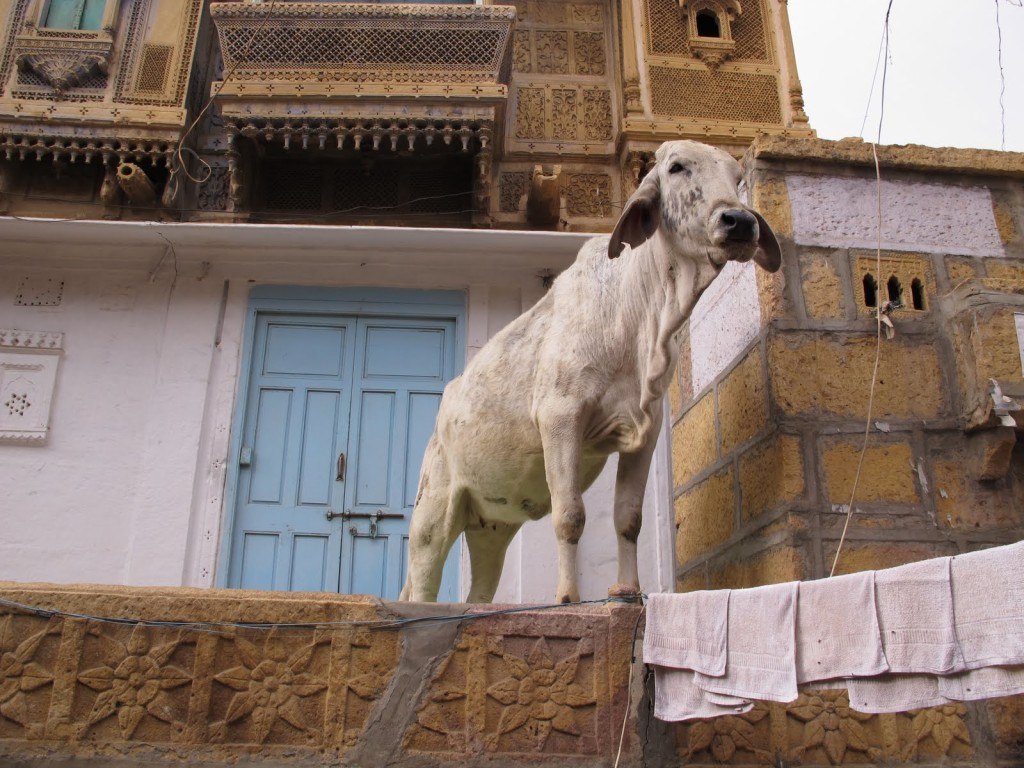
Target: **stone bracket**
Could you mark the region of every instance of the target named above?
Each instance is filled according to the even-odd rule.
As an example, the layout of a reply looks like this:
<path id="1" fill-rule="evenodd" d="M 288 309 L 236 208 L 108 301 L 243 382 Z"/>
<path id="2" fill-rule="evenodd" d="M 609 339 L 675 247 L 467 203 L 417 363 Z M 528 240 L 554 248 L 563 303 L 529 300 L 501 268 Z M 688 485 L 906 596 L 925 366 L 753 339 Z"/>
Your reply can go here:
<path id="1" fill-rule="evenodd" d="M 107 73 L 113 47 L 113 38 L 98 34 L 95 39 L 64 39 L 40 38 L 33 35 L 17 36 L 14 51 L 16 65 L 23 70 L 33 70 L 59 92 L 76 86 L 93 74 Z"/>

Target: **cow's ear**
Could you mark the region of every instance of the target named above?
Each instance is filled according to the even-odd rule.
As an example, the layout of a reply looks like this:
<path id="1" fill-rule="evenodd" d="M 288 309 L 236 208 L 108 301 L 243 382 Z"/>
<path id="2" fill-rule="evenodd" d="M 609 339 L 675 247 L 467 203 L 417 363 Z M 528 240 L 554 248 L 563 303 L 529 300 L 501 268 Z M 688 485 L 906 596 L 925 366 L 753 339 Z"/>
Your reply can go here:
<path id="1" fill-rule="evenodd" d="M 609 258 L 618 258 L 624 245 L 628 244 L 632 248 L 636 248 L 652 236 L 660 224 L 660 186 L 656 171 L 652 170 L 644 179 L 638 188 L 628 200 L 610 238 L 608 253 Z"/>
<path id="2" fill-rule="evenodd" d="M 763 217 L 755 211 L 751 211 L 758 221 L 759 229 L 758 247 L 754 254 L 753 259 L 756 263 L 768 272 L 773 273 L 781 267 L 781 249 L 778 241 L 772 230 Z"/>

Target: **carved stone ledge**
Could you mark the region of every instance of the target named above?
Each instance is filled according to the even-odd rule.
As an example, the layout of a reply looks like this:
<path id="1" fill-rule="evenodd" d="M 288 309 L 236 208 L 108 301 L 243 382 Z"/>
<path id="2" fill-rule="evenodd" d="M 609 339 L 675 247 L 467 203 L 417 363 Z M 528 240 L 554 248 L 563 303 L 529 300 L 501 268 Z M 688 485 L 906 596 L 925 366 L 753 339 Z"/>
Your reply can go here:
<path id="1" fill-rule="evenodd" d="M 16 38 L 14 52 L 16 65 L 22 70 L 32 70 L 59 92 L 77 85 L 93 75 L 107 72 L 113 48 L 113 39 L 102 33 L 97 33 L 94 39 L 50 37 L 40 37 L 35 34 L 21 35 Z"/>

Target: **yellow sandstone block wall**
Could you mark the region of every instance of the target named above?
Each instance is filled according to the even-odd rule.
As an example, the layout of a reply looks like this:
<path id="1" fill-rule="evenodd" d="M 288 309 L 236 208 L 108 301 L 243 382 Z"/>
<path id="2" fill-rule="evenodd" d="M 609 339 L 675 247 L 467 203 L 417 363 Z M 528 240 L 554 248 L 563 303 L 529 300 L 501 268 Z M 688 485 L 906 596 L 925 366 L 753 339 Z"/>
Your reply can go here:
<path id="1" fill-rule="evenodd" d="M 1024 333 L 1024 155 L 881 147 L 882 175 L 898 181 L 886 190 L 896 211 L 902 194 L 912 198 L 923 185 L 967 188 L 972 199 L 991 200 L 993 241 L 976 249 L 956 226 L 944 234 L 949 244 L 898 242 L 901 233 L 889 233 L 879 255 L 871 242 L 843 243 L 843 216 L 823 217 L 840 235 L 808 231 L 806 211 L 795 211 L 790 189 L 804 196 L 799 205 L 828 207 L 802 190 L 848 185 L 853 176 L 874 188 L 870 148 L 854 143 L 771 139 L 756 143 L 746 159 L 751 171 L 751 202 L 771 224 L 784 250 L 783 268 L 772 276 L 758 270 L 759 334 L 709 383 L 695 391 L 692 352 L 701 343 L 684 330 L 680 342 L 680 366 L 670 391 L 677 546 L 677 590 L 738 587 L 827 576 L 835 557 L 860 456 L 876 352 L 876 324 L 869 290 L 885 302 L 892 284 L 905 304 L 891 315 L 896 333 L 881 343 L 871 416 L 871 431 L 854 502 L 855 511 L 836 573 L 882 568 L 1024 539 L 1024 443 L 1018 443 L 1016 423 L 1024 424 L 1024 379 L 1021 337 Z M 677 731 L 679 757 L 689 764 L 752 764 L 780 759 L 811 765 L 899 762 L 974 764 L 1024 757 L 1024 696 L 885 716 L 862 716 L 849 709 L 845 691 L 805 693 L 795 704 L 762 706 L 745 716 L 681 725 Z M 1008 400 L 993 396 L 993 379 Z"/>

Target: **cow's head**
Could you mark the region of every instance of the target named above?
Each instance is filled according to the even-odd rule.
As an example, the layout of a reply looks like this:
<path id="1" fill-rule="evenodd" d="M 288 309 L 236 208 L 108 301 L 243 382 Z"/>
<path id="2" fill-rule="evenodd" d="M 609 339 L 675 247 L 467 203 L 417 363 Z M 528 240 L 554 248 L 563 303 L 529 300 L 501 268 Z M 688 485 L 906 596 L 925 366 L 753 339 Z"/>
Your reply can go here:
<path id="1" fill-rule="evenodd" d="M 656 162 L 627 202 L 610 239 L 608 254 L 610 258 L 617 258 L 625 243 L 635 248 L 660 231 L 676 256 L 692 259 L 707 259 L 718 270 L 730 260 L 747 261 L 751 259 L 769 272 L 777 272 L 781 263 L 781 253 L 777 239 L 763 217 L 740 201 L 738 189 L 742 176 L 741 166 L 723 150 L 692 141 L 674 141 L 663 144 L 656 152 Z"/>

